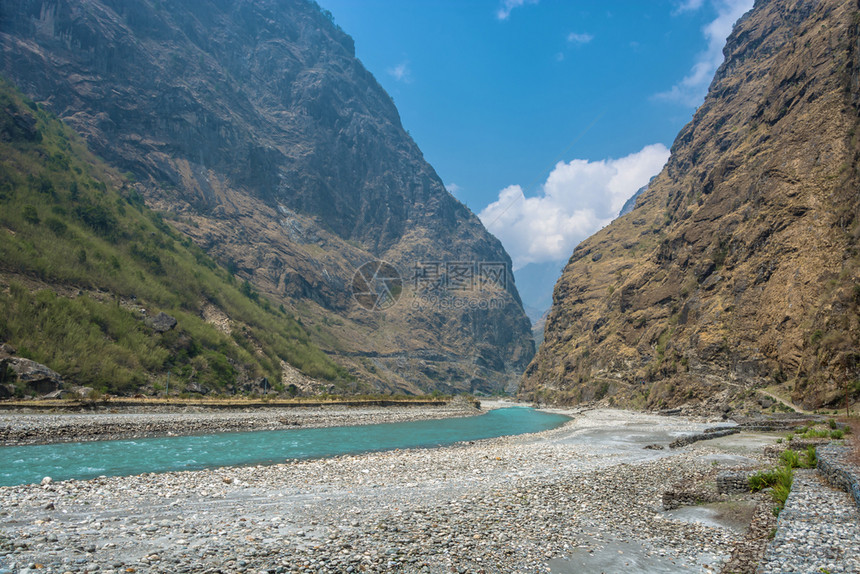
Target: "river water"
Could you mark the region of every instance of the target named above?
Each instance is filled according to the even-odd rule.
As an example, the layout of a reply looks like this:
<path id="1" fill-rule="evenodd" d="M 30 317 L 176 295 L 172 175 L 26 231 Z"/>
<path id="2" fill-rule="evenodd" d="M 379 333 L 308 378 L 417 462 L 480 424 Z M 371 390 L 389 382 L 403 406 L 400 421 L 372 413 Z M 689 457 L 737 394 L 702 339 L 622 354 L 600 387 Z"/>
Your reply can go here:
<path id="1" fill-rule="evenodd" d="M 443 446 L 459 442 L 544 431 L 560 426 L 570 419 L 566 416 L 542 412 L 521 406 L 493 410 L 480 416 L 358 426 L 226 433 L 173 437 L 0 447 L 0 486 L 34 483 L 49 475 L 54 480 L 87 479 L 99 476 L 120 476 L 144 473 L 189 470 L 225 466 L 279 463 L 289 459 L 308 459 L 386 450 Z"/>

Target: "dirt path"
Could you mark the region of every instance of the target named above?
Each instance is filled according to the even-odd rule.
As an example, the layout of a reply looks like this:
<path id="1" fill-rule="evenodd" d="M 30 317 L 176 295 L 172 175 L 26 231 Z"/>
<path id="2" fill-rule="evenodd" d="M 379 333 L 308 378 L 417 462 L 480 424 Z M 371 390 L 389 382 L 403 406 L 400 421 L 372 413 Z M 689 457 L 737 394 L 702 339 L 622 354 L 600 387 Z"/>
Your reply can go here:
<path id="1" fill-rule="evenodd" d="M 765 389 L 757 389 L 757 393 L 758 392 L 767 396 L 792 409 L 801 414 L 815 414 L 811 411 L 807 411 L 796 405 L 786 400 L 772 392 Z"/>

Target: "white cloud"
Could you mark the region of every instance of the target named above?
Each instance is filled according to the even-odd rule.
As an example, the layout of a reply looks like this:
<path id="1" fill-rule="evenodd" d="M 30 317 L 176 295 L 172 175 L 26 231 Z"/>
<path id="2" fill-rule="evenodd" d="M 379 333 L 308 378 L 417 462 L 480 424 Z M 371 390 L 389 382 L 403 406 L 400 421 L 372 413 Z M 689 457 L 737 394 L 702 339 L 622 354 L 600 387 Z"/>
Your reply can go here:
<path id="1" fill-rule="evenodd" d="M 563 260 L 568 258 L 578 243 L 614 219 L 627 199 L 659 172 L 669 157 L 669 151 L 663 144 L 653 144 L 623 158 L 597 161 L 575 160 L 568 163 L 559 162 L 548 177 L 539 196 L 526 198 L 520 185 L 509 186 L 499 192 L 498 200 L 489 205 L 479 213 L 479 217 L 487 228 L 500 239 L 513 260 L 515 270 L 528 264 Z"/>
<path id="2" fill-rule="evenodd" d="M 396 81 L 407 83 L 411 82 L 411 72 L 408 60 L 386 70 Z"/>
<path id="3" fill-rule="evenodd" d="M 539 0 L 503 0 L 496 14 L 497 19 L 501 20 L 505 20 L 509 18 L 510 14 L 513 10 L 526 4 L 537 4 Z"/>
<path id="4" fill-rule="evenodd" d="M 594 37 L 593 35 L 586 33 L 570 33 L 567 37 L 567 42 L 574 44 L 586 44 L 592 41 Z"/>
<path id="5" fill-rule="evenodd" d="M 683 0 L 673 13 L 676 14 L 680 14 L 686 12 L 691 12 L 699 10 L 704 4 L 704 0 Z"/>
<path id="6" fill-rule="evenodd" d="M 657 99 L 679 102 L 692 107 L 700 105 L 703 100 L 714 74 L 723 61 L 724 57 L 722 52 L 726 39 L 731 32 L 735 22 L 745 13 L 752 8 L 754 0 L 714 0 L 718 13 L 718 17 L 703 28 L 703 34 L 708 44 L 707 49 L 696 56 L 696 61 L 687 76 L 669 90 L 655 95 Z M 702 0 L 687 0 L 678 10 L 694 10 L 702 6 Z"/>
<path id="7" fill-rule="evenodd" d="M 461 189 L 461 188 L 458 184 L 451 182 L 453 183 L 446 184 L 445 187 L 448 192 L 453 195 L 456 196 Z"/>

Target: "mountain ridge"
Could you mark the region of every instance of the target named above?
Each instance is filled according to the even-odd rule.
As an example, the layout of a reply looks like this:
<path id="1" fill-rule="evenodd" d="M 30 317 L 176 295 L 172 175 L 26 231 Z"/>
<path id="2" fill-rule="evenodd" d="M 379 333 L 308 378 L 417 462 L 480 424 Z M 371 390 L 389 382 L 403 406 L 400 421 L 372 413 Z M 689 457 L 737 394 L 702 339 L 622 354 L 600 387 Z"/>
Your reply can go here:
<path id="1" fill-rule="evenodd" d="M 3 74 L 81 133 L 95 152 L 131 175 L 135 189 L 176 228 L 237 274 L 303 319 L 317 344 L 366 384 L 381 390 L 419 392 L 435 390 L 492 392 L 513 387 L 535 350 L 505 250 L 464 205 L 451 196 L 401 124 L 394 102 L 355 58 L 353 41 L 316 4 L 299 0 L 284 2 L 152 2 L 15 0 L 0 6 L 0 40 L 4 47 Z M 404 280 L 400 302 L 389 309 L 365 311 L 351 295 L 352 276 L 363 263 L 383 259 L 397 269 Z M 504 283 L 472 282 L 468 288 L 447 289 L 457 263 L 469 263 L 476 278 L 483 263 L 501 265 L 506 269 Z M 417 284 L 436 264 L 443 293 L 427 293 Z"/>
<path id="2" fill-rule="evenodd" d="M 735 26 L 724 49 L 725 61 L 716 74 L 704 103 L 676 138 L 668 164 L 639 197 L 633 210 L 578 245 L 556 286 L 543 344 L 523 377 L 522 396 L 568 403 L 610 398 L 615 403 L 640 408 L 662 408 L 691 404 L 719 407 L 749 396 L 758 387 L 778 385 L 806 409 L 839 406 L 847 393 L 860 393 L 858 306 L 858 236 L 858 94 L 858 6 L 847 0 L 790 0 L 774 2 L 759 1 Z"/>

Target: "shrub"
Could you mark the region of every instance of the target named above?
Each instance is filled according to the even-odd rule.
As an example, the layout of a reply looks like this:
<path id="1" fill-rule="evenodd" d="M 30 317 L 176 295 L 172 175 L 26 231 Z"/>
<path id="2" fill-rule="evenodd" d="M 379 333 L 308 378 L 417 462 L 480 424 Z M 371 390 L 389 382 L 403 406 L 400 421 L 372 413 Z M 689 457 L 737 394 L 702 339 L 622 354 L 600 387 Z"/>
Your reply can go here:
<path id="1" fill-rule="evenodd" d="M 782 452 L 780 456 L 781 462 L 786 466 L 790 468 L 796 468 L 800 466 L 799 456 L 797 452 L 789 449 Z"/>
<path id="2" fill-rule="evenodd" d="M 778 514 L 784 506 L 790 492 L 790 484 L 786 486 L 782 484 L 777 484 L 773 486 L 771 493 L 772 500 L 779 505 L 774 510 L 775 514 Z"/>
<path id="3" fill-rule="evenodd" d="M 775 469 L 770 471 L 761 471 L 754 474 L 749 477 L 748 481 L 751 492 L 757 492 L 771 486 L 776 483 Z"/>
<path id="4" fill-rule="evenodd" d="M 25 221 L 33 225 L 37 225 L 41 222 L 37 211 L 35 207 L 31 205 L 25 205 L 22 209 L 22 216 Z"/>
<path id="5" fill-rule="evenodd" d="M 768 487 L 772 488 L 771 495 L 773 501 L 778 504 L 774 509 L 774 514 L 778 515 L 784 506 L 791 488 L 793 481 L 793 470 L 790 466 L 786 465 L 769 471 L 762 471 L 750 476 L 749 481 L 750 491 L 756 492 Z"/>
<path id="6" fill-rule="evenodd" d="M 55 217 L 50 217 L 45 220 L 46 225 L 54 234 L 58 236 L 62 236 L 66 233 L 67 227 L 65 223 L 59 219 Z"/>
<path id="7" fill-rule="evenodd" d="M 815 447 L 810 445 L 805 452 L 806 460 L 804 464 L 804 468 L 815 468 L 817 465 L 817 455 Z"/>
<path id="8" fill-rule="evenodd" d="M 600 400 L 605 397 L 610 387 L 609 382 L 605 381 L 600 384 L 600 386 L 595 390 L 594 400 Z"/>
<path id="9" fill-rule="evenodd" d="M 82 202 L 75 210 L 77 216 L 88 226 L 94 231 L 100 235 L 105 236 L 110 236 L 115 229 L 117 223 L 112 213 L 102 205 Z"/>
<path id="10" fill-rule="evenodd" d="M 781 467 L 775 471 L 775 475 L 776 481 L 772 488 L 771 496 L 773 500 L 778 506 L 774 510 L 777 516 L 784 506 L 792 486 L 793 480 L 793 470 L 789 467 Z"/>
<path id="11" fill-rule="evenodd" d="M 0 362 L 0 384 L 13 383 L 17 382 L 17 373 L 11 367 L 7 366 L 5 362 Z"/>

